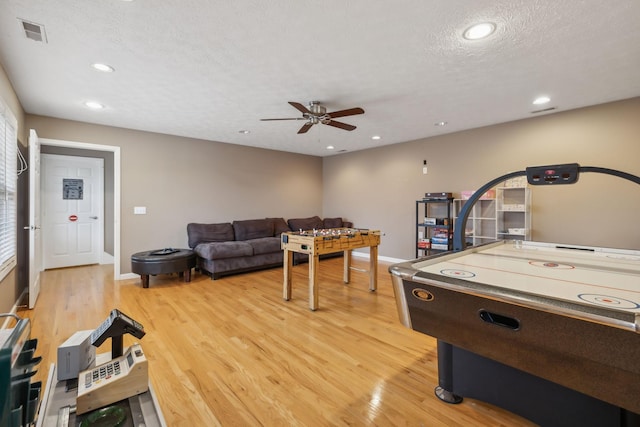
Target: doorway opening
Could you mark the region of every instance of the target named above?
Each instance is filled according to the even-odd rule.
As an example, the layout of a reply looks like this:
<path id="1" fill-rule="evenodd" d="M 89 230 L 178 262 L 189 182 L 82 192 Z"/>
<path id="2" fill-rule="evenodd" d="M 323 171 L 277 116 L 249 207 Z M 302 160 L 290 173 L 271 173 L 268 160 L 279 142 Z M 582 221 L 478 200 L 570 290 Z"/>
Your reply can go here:
<path id="1" fill-rule="evenodd" d="M 114 273 L 114 280 L 120 280 L 121 276 L 120 257 L 120 209 L 121 197 L 120 178 L 121 170 L 120 147 L 80 142 L 40 138 L 41 153 L 59 154 L 84 157 L 100 157 L 105 159 L 104 200 L 104 226 L 105 230 L 104 237 L 105 252 L 113 255 Z"/>

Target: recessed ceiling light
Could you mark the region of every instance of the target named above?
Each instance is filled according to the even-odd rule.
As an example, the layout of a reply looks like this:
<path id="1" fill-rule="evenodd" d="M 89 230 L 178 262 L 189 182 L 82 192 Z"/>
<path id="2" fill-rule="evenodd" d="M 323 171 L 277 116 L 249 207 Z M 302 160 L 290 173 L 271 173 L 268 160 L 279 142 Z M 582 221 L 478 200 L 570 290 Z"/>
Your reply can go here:
<path id="1" fill-rule="evenodd" d="M 533 101 L 534 106 L 535 105 L 539 105 L 544 104 L 550 102 L 550 98 L 547 96 L 541 96 L 537 98 Z"/>
<path id="2" fill-rule="evenodd" d="M 330 145 L 326 147 L 327 150 L 331 150 L 335 149 L 335 147 L 331 145 Z"/>
<path id="3" fill-rule="evenodd" d="M 375 135 L 370 138 L 373 140 L 380 140 L 381 138 L 381 136 L 377 135 Z"/>
<path id="4" fill-rule="evenodd" d="M 115 70 L 114 68 L 106 64 L 100 63 L 95 63 L 91 66 L 95 69 L 99 71 L 106 72 L 114 72 Z"/>
<path id="5" fill-rule="evenodd" d="M 240 130 L 239 133 L 242 134 L 248 134 L 251 132 L 248 130 Z"/>
<path id="6" fill-rule="evenodd" d="M 106 107 L 104 105 L 98 102 L 92 101 L 88 101 L 84 103 L 86 107 L 96 110 L 103 109 Z"/>
<path id="7" fill-rule="evenodd" d="M 449 123 L 445 121 L 441 121 L 439 122 L 434 123 L 434 126 L 443 127 L 447 125 Z"/>
<path id="8" fill-rule="evenodd" d="M 487 21 L 486 23 L 475 24 L 464 31 L 463 37 L 468 40 L 476 40 L 485 38 L 492 34 L 496 29 L 496 25 Z"/>

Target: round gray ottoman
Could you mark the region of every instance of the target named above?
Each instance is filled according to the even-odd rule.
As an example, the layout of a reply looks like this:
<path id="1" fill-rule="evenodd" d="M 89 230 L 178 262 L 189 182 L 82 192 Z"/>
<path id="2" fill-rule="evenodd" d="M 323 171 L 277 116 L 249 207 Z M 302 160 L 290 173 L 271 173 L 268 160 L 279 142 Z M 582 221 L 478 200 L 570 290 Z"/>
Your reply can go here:
<path id="1" fill-rule="evenodd" d="M 191 269 L 196 266 L 196 255 L 192 250 L 186 249 L 177 249 L 167 248 L 147 251 L 136 253 L 131 256 L 131 260 L 132 272 L 141 275 L 143 288 L 149 288 L 149 275 L 179 273 L 184 276 L 184 282 L 190 282 L 191 278 Z"/>

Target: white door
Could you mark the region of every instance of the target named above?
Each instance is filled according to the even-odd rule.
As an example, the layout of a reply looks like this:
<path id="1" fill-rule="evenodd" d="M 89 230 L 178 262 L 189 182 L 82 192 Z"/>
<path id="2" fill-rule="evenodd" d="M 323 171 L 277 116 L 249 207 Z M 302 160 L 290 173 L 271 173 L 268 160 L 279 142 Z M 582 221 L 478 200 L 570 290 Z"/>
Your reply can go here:
<path id="1" fill-rule="evenodd" d="M 40 144 L 35 130 L 31 129 L 29 137 L 29 226 L 24 228 L 29 228 L 29 309 L 33 309 L 40 290 L 40 271 L 42 271 L 42 251 L 41 240 L 40 203 Z"/>
<path id="2" fill-rule="evenodd" d="M 44 268 L 56 268 L 99 263 L 103 249 L 103 159 L 49 154 L 42 154 L 43 237 L 44 245 Z"/>

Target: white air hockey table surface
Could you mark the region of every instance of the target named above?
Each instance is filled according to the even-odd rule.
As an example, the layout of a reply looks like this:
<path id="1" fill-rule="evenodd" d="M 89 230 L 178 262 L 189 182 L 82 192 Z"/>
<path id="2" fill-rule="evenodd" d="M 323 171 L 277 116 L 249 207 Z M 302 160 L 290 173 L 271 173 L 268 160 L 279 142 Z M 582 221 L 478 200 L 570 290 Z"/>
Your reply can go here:
<path id="1" fill-rule="evenodd" d="M 575 246 L 525 241 L 511 241 L 479 247 L 476 251 L 464 252 L 459 256 L 451 256 L 433 260 L 415 263 L 413 267 L 422 272 L 460 279 L 469 282 L 481 283 L 517 292 L 565 301 L 591 305 L 635 313 L 640 313 L 640 251 Z"/>

